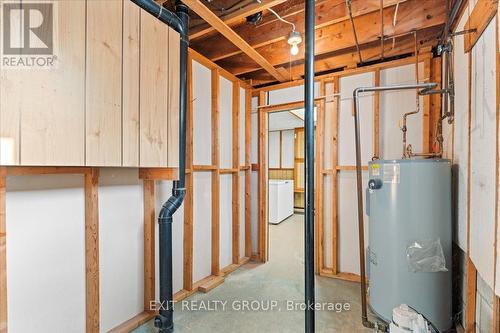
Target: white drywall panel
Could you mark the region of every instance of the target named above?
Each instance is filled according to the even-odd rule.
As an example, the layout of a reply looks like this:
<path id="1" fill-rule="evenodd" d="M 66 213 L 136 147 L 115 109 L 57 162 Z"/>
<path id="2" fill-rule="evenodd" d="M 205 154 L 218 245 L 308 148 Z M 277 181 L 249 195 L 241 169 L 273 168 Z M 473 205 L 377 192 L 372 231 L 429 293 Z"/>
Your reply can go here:
<path id="1" fill-rule="evenodd" d="M 254 112 L 256 113 L 251 113 L 251 146 L 250 157 L 251 164 L 259 163 L 258 162 L 258 141 L 259 137 L 258 126 L 258 113 Z"/>
<path id="2" fill-rule="evenodd" d="M 100 309 L 101 323 L 100 328 L 101 332 L 106 332 L 142 312 L 143 308 L 143 271 L 143 243 L 143 189 L 142 182 L 137 177 L 137 169 L 115 169 L 103 168 L 100 173 L 98 198 L 99 210 L 99 258 L 100 280 Z"/>
<path id="3" fill-rule="evenodd" d="M 496 186 L 495 182 L 496 162 L 496 40 L 496 17 L 490 23 L 472 50 L 472 66 L 473 74 L 472 78 L 471 149 L 471 156 L 470 223 L 470 256 L 478 271 L 489 286 L 493 286 L 494 249 L 495 213 L 495 196 Z"/>
<path id="4" fill-rule="evenodd" d="M 193 175 L 193 281 L 198 281 L 210 275 L 211 275 L 211 222 L 212 206 L 211 183 L 211 172 L 195 172 Z"/>
<path id="5" fill-rule="evenodd" d="M 198 165 L 212 165 L 211 154 L 211 121 L 212 117 L 211 112 L 211 70 L 193 60 L 192 65 L 192 78 L 193 100 L 193 164 Z"/>
<path id="6" fill-rule="evenodd" d="M 416 90 L 400 90 L 398 91 L 386 91 L 380 93 L 380 100 L 379 115 L 380 127 L 379 131 L 380 141 L 380 158 L 387 159 L 400 159 L 402 156 L 402 135 L 401 126 L 404 113 L 416 111 Z M 381 85 L 415 84 L 415 64 L 401 66 L 380 70 L 380 79 Z M 423 134 L 423 97 L 419 97 L 420 109 L 418 114 L 411 115 L 407 117 L 407 143 L 411 144 L 414 152 L 422 152 Z M 419 62 L 419 78 L 423 79 L 423 64 Z"/>
<path id="7" fill-rule="evenodd" d="M 333 133 L 333 114 L 335 110 L 335 104 L 338 101 L 334 98 L 330 97 L 325 99 L 324 116 L 324 138 L 323 143 L 324 147 L 323 162 L 323 168 L 328 169 L 332 168 Z M 333 94 L 333 83 L 326 83 L 325 86 L 325 91 L 327 96 Z"/>
<path id="8" fill-rule="evenodd" d="M 326 267 L 332 267 L 332 245 L 333 247 L 332 220 L 333 217 L 332 212 L 332 180 L 333 176 L 329 175 L 325 175 L 323 178 L 323 184 L 324 186 L 323 195 L 323 254 L 324 262 Z"/>
<path id="9" fill-rule="evenodd" d="M 268 94 L 269 98 L 268 104 L 272 105 L 288 103 L 292 102 L 303 101 L 305 96 L 304 93 L 304 85 L 299 86 L 290 87 L 271 91 L 270 90 Z M 319 96 L 319 82 L 315 82 L 314 87 L 314 96 L 317 97 Z"/>
<path id="10" fill-rule="evenodd" d="M 294 168 L 294 130 L 285 130 L 287 131 L 282 131 L 282 148 L 281 155 L 282 163 L 281 167 L 284 168 Z"/>
<path id="11" fill-rule="evenodd" d="M 232 119 L 232 93 L 233 87 L 232 82 L 223 77 L 220 77 L 219 86 L 220 84 L 219 99 L 219 140 L 220 168 L 232 168 L 232 126 L 233 128 Z"/>
<path id="12" fill-rule="evenodd" d="M 288 111 L 281 111 L 277 112 L 273 112 L 269 114 L 268 127 L 269 131 L 273 131 L 291 129 L 304 127 L 304 120 L 300 118 L 296 115 Z"/>
<path id="13" fill-rule="evenodd" d="M 239 174 L 239 185 L 240 189 L 239 198 L 239 213 L 240 237 L 239 246 L 240 258 L 245 257 L 245 239 L 246 231 L 245 227 L 246 223 L 245 218 L 245 210 L 246 212 L 245 199 L 245 172 L 241 171 Z"/>
<path id="14" fill-rule="evenodd" d="M 342 194 L 338 196 L 339 200 L 338 207 L 338 236 L 339 242 L 338 246 L 339 252 L 339 271 L 344 272 L 359 274 L 359 252 L 357 204 L 356 181 L 356 173 L 352 171 L 343 171 L 338 174 L 338 191 Z M 369 223 L 367 215 L 364 215 L 365 227 L 365 249 L 368 245 L 368 237 Z M 367 188 L 367 173 L 363 171 L 363 188 Z M 363 192 L 363 203 L 365 204 L 365 197 Z"/>
<path id="15" fill-rule="evenodd" d="M 7 297 L 9 332 L 81 332 L 85 332 L 85 236 L 83 176 L 72 175 L 9 177 L 7 181 L 6 209 L 7 259 L 7 277 L 8 293 Z"/>
<path id="16" fill-rule="evenodd" d="M 245 152 L 246 146 L 245 138 L 246 132 L 245 128 L 246 126 L 246 89 L 240 88 L 240 92 L 239 115 L 239 160 L 240 165 L 245 165 L 246 161 L 245 162 L 246 150 Z"/>
<path id="17" fill-rule="evenodd" d="M 268 160 L 268 167 L 271 168 L 280 168 L 280 131 L 270 131 L 268 137 L 268 155 L 269 153 Z"/>
<path id="18" fill-rule="evenodd" d="M 373 86 L 373 72 L 358 74 L 340 78 L 340 103 L 338 119 L 339 120 L 338 143 L 338 164 L 346 166 L 355 165 L 355 140 L 354 131 L 353 100 L 352 95 L 355 88 L 363 86 Z M 363 94 L 359 99 L 360 108 L 359 113 L 360 128 L 361 148 L 362 164 L 365 165 L 372 159 L 373 153 L 373 113 L 374 107 L 373 94 Z"/>
<path id="19" fill-rule="evenodd" d="M 258 214 L 259 210 L 258 203 L 258 172 L 251 172 L 251 234 L 252 250 L 252 254 L 258 252 Z"/>
<path id="20" fill-rule="evenodd" d="M 222 174 L 220 177 L 220 192 L 219 205 L 220 209 L 219 224 L 219 233 L 220 237 L 219 248 L 219 259 L 220 267 L 223 268 L 231 264 L 232 264 L 232 235 L 233 231 L 232 224 L 232 174 Z"/>
<path id="21" fill-rule="evenodd" d="M 453 149 L 454 153 L 455 181 L 455 205 L 454 210 L 456 213 L 454 236 L 454 240 L 463 251 L 467 252 L 467 189 L 468 167 L 468 122 L 469 89 L 468 64 L 468 54 L 464 54 L 464 35 L 454 36 L 454 65 L 455 107 Z M 457 27 L 457 31 L 462 31 L 468 18 L 466 9 L 465 13 L 462 17 Z"/>

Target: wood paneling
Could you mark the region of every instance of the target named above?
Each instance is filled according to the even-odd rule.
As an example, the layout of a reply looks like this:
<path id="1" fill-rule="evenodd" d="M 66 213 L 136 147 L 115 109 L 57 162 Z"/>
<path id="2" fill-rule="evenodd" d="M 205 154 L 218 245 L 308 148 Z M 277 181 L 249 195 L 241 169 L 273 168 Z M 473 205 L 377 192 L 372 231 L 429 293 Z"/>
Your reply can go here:
<path id="1" fill-rule="evenodd" d="M 174 167 L 178 166 L 179 106 L 179 49 L 180 39 L 177 33 L 129 1 L 117 0 L 75 0 L 57 2 L 54 27 L 54 66 L 50 68 L 13 69 L 2 66 L 0 77 L 0 165 L 51 166 L 81 166 Z"/>
<path id="2" fill-rule="evenodd" d="M 167 153 L 168 150 L 167 145 L 168 135 L 165 129 L 168 122 L 167 112 L 165 106 L 168 105 L 168 70 L 169 54 L 167 46 L 169 43 L 169 28 L 148 13 L 141 10 L 141 46 L 140 55 L 141 61 L 140 84 L 140 166 L 146 166 L 167 165 L 168 160 Z M 166 47 L 157 47 L 162 44 Z"/>
<path id="3" fill-rule="evenodd" d="M 121 108 L 122 70 L 121 66 L 122 56 L 122 10 L 123 0 L 94 0 L 87 2 L 87 12 L 86 87 L 86 112 L 85 116 L 86 132 L 86 166 L 121 166 L 121 123 L 122 113 Z"/>
<path id="4" fill-rule="evenodd" d="M 140 74 L 140 23 L 141 17 L 140 8 L 130 1 L 123 0 L 123 64 L 122 62 L 123 73 L 122 126 L 123 135 L 122 150 L 122 165 L 131 167 L 139 165 L 139 86 L 140 82 L 139 78 Z"/>
<path id="5" fill-rule="evenodd" d="M 170 28 L 168 28 L 169 33 L 168 50 L 168 108 L 163 112 L 167 112 L 168 118 L 168 125 L 167 138 L 168 147 L 167 151 L 168 155 L 168 166 L 178 166 L 179 160 L 179 147 L 177 143 L 179 138 L 179 105 L 180 63 L 180 34 Z"/>
<path id="6" fill-rule="evenodd" d="M 57 57 L 54 68 L 49 69 L 43 68 L 16 68 L 10 69 L 3 66 L 1 71 L 0 110 L 0 145 L 1 155 L 0 164 L 5 165 L 84 165 L 84 144 L 85 38 L 85 1 L 76 0 L 59 2 L 54 20 L 59 28 L 54 50 Z"/>

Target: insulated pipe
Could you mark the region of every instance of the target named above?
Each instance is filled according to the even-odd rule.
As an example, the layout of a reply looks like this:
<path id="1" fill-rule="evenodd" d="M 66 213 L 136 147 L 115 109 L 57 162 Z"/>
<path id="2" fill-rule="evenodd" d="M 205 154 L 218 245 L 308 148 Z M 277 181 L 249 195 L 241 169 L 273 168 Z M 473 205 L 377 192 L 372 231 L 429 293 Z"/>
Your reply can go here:
<path id="1" fill-rule="evenodd" d="M 159 226 L 159 245 L 160 305 L 159 313 L 154 322 L 160 333 L 172 333 L 174 328 L 173 321 L 173 287 L 172 283 L 173 279 L 172 252 L 172 229 L 173 215 L 181 205 L 185 196 L 185 171 L 186 137 L 187 93 L 188 30 L 189 22 L 188 7 L 180 1 L 176 1 L 176 14 L 170 11 L 157 4 L 152 0 L 130 0 L 134 3 L 180 33 L 180 68 L 179 109 L 179 180 L 173 182 L 172 196 L 164 203 L 159 214 L 158 220 Z M 165 45 L 160 45 L 160 47 L 165 47 Z"/>
<path id="2" fill-rule="evenodd" d="M 304 82 L 305 90 L 305 120 L 304 118 L 305 128 L 305 198 L 306 202 L 305 219 L 305 306 L 305 333 L 311 333 L 315 332 L 315 315 L 314 311 L 315 293 L 314 246 L 314 161 L 314 84 L 315 67 L 314 65 L 315 33 L 315 0 L 306 0 L 305 5 L 305 78 Z"/>
<path id="3" fill-rule="evenodd" d="M 169 26 L 182 35 L 187 35 L 188 26 L 185 26 L 179 17 L 174 13 L 164 8 L 153 0 L 130 0 L 135 4 L 157 18 L 161 21 Z"/>
<path id="4" fill-rule="evenodd" d="M 365 259 L 364 223 L 363 193 L 361 153 L 360 132 L 359 119 L 358 115 L 359 107 L 359 94 L 365 92 L 387 91 L 398 90 L 421 89 L 419 93 L 422 93 L 430 90 L 436 87 L 437 83 L 421 83 L 423 84 L 401 85 L 365 87 L 356 88 L 353 93 L 355 136 L 356 164 L 357 193 L 358 207 L 358 221 L 360 264 L 361 293 L 362 313 L 362 322 L 365 327 L 387 330 L 387 328 L 385 324 L 371 322 L 368 318 L 367 311 L 367 289 L 366 282 Z"/>
<path id="5" fill-rule="evenodd" d="M 185 166 L 186 144 L 187 77 L 188 45 L 188 37 L 187 33 L 189 21 L 188 7 L 178 0 L 176 3 L 176 12 L 182 24 L 180 47 L 180 65 L 179 134 L 179 180 L 174 181 L 171 197 L 164 203 L 159 214 L 158 220 L 159 226 L 159 260 L 160 290 L 159 289 L 161 307 L 158 315 L 155 319 L 155 325 L 159 330 L 160 333 L 169 333 L 174 331 L 173 314 L 173 275 L 172 252 L 172 231 L 173 215 L 181 205 L 185 196 Z"/>

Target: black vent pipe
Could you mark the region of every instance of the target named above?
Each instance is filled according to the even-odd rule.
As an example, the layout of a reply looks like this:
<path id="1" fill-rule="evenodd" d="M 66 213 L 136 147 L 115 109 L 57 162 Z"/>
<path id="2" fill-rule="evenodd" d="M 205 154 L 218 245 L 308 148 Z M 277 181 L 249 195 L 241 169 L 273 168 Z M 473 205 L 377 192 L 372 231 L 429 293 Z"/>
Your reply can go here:
<path id="1" fill-rule="evenodd" d="M 189 19 L 189 10 L 187 6 L 180 1 L 176 1 L 176 14 L 164 8 L 152 0 L 130 0 L 140 7 L 154 16 L 164 23 L 171 27 L 180 34 L 180 87 L 179 92 L 180 96 L 179 103 L 179 179 L 174 182 L 171 196 L 163 205 L 159 214 L 158 220 L 159 226 L 159 253 L 160 297 L 159 301 L 161 306 L 158 314 L 154 321 L 155 327 L 159 328 L 159 333 L 170 333 L 174 331 L 173 316 L 173 283 L 172 246 L 172 231 L 173 215 L 182 204 L 185 196 L 185 167 L 186 145 L 187 86 L 187 72 L 188 50 L 189 39 L 188 35 Z M 159 45 L 159 47 L 165 47 L 165 45 Z"/>
<path id="2" fill-rule="evenodd" d="M 305 112 L 305 197 L 306 201 L 305 222 L 305 302 L 306 306 L 305 315 L 305 333 L 311 333 L 315 332 L 315 315 L 314 311 L 315 295 L 314 244 L 314 218 L 315 214 L 314 207 L 314 109 L 314 84 L 315 66 L 314 62 L 315 36 L 315 0 L 306 0 L 305 5 Z"/>

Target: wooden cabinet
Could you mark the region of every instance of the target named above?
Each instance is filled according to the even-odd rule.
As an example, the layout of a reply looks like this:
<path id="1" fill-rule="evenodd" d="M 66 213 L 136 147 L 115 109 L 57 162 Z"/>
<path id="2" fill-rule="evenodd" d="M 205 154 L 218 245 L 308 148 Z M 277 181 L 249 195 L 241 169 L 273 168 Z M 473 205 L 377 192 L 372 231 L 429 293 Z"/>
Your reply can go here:
<path id="1" fill-rule="evenodd" d="M 175 167 L 178 163 L 179 75 L 179 34 L 127 0 L 54 0 L 54 45 L 55 65 L 47 68 L 20 68 L 2 66 L 0 74 L 0 165 L 167 167 Z"/>

